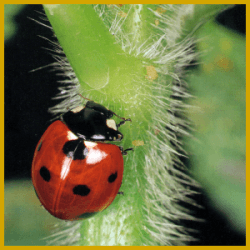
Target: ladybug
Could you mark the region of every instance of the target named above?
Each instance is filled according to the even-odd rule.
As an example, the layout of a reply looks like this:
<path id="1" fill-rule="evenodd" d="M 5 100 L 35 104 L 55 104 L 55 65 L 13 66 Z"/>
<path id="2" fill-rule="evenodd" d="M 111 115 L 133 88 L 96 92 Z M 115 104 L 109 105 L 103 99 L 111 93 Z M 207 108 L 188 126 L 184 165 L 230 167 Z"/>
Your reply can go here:
<path id="1" fill-rule="evenodd" d="M 107 109 L 103 106 L 92 101 L 88 101 L 84 107 L 79 107 L 64 114 L 50 125 L 40 139 L 35 150 L 32 165 L 32 180 L 36 193 L 42 204 L 52 215 L 60 219 L 67 220 L 75 220 L 92 216 L 96 213 L 105 209 L 112 203 L 118 193 L 122 182 L 123 172 L 123 155 L 126 155 L 128 150 L 132 150 L 132 148 L 125 150 L 113 144 L 103 142 L 106 141 L 120 141 L 123 137 L 122 133 L 118 131 L 119 126 L 130 120 L 120 117 L 123 121 L 117 124 L 111 118 L 115 113 Z"/>

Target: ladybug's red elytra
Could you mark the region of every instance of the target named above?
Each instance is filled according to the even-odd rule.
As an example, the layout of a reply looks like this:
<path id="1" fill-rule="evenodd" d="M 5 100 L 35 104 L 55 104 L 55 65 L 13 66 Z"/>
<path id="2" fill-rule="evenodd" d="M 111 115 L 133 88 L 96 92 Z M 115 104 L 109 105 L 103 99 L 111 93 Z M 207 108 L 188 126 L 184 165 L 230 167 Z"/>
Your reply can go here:
<path id="1" fill-rule="evenodd" d="M 32 164 L 32 180 L 36 193 L 42 204 L 52 215 L 60 219 L 67 220 L 74 220 L 83 218 L 87 218 L 108 207 L 113 201 L 118 193 L 122 182 L 123 172 L 123 157 L 131 148 L 125 150 L 113 144 L 105 143 L 105 141 L 120 141 L 124 137 L 118 129 L 124 122 L 132 120 L 119 117 L 124 121 L 117 124 L 111 118 L 115 113 L 107 109 L 103 106 L 92 101 L 88 101 L 83 108 L 72 110 L 62 115 L 60 120 L 54 121 L 47 129 L 39 141 L 36 148 Z"/>

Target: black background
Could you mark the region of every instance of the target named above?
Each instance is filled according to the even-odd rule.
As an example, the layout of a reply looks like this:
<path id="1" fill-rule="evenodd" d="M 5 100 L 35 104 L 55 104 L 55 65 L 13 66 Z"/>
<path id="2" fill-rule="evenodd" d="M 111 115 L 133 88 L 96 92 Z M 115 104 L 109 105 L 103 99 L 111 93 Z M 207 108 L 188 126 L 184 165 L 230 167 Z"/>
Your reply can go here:
<path id="1" fill-rule="evenodd" d="M 39 21 L 39 16 L 44 16 L 36 11 L 43 12 L 42 5 L 29 5 L 14 19 L 18 25 L 18 31 L 14 38 L 5 45 L 5 133 L 5 180 L 26 178 L 24 179 L 31 179 L 30 172 L 31 164 L 35 147 L 41 136 L 46 129 L 52 116 L 47 112 L 48 108 L 57 103 L 51 98 L 57 94 L 57 85 L 56 81 L 61 78 L 49 67 L 32 72 L 30 71 L 54 62 L 48 50 L 43 49 L 42 47 L 51 48 L 47 41 L 38 36 L 52 39 L 52 31 L 48 28 L 43 26 L 28 18 L 29 17 Z M 213 209 L 206 198 L 206 193 L 196 198 L 206 208 L 198 212 L 200 217 L 204 218 L 207 222 L 194 225 L 200 232 L 199 237 L 201 241 L 193 243 L 195 245 L 245 245 L 245 235 L 241 235 L 234 231 L 223 216 Z M 246 23 L 246 10 L 245 5 L 236 5 L 235 7 L 219 15 L 216 22 L 245 36 Z"/>

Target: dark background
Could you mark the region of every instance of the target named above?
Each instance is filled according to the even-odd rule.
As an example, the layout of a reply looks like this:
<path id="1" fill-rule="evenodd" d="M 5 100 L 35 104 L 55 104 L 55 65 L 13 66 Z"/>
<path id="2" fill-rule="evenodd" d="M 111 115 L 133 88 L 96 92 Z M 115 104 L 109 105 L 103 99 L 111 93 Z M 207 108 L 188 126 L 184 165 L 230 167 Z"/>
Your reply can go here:
<path id="1" fill-rule="evenodd" d="M 51 64 L 54 60 L 48 50 L 42 49 L 52 47 L 48 42 L 39 36 L 52 39 L 52 31 L 48 28 L 27 17 L 40 21 L 38 17 L 44 16 L 36 11 L 44 13 L 41 5 L 28 5 L 20 14 L 15 17 L 15 20 L 18 25 L 18 31 L 13 39 L 12 39 L 5 44 L 5 146 L 5 180 L 24 179 L 31 179 L 30 169 L 34 151 L 37 143 L 43 133 L 46 129 L 52 116 L 47 112 L 48 108 L 56 104 L 56 101 L 51 98 L 57 94 L 57 85 L 56 81 L 61 79 L 56 74 L 50 66 L 33 72 L 29 71 Z M 197 198 L 205 208 L 199 212 L 199 217 L 205 218 L 206 222 L 196 226 L 200 231 L 199 237 L 200 241 L 193 244 L 196 245 L 245 245 L 245 236 L 234 231 L 225 218 L 215 211 L 207 199 L 205 193 Z M 246 10 L 245 5 L 236 5 L 235 7 L 221 14 L 217 18 L 217 22 L 239 33 L 245 37 L 246 21 Z"/>

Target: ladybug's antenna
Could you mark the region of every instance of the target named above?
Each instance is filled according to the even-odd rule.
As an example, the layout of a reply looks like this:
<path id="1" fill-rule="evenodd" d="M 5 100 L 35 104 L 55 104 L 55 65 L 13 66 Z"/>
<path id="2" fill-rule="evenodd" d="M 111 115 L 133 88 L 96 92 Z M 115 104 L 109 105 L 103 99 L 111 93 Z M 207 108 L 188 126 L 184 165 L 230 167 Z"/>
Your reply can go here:
<path id="1" fill-rule="evenodd" d="M 89 101 L 91 101 L 91 100 L 83 96 L 79 93 L 77 94 L 79 95 L 83 98 Z"/>
<path id="2" fill-rule="evenodd" d="M 130 118 L 127 119 L 119 116 L 115 113 L 112 111 L 113 114 L 119 118 L 123 120 L 120 124 L 121 125 L 125 123 L 127 121 L 131 121 L 132 122 Z"/>

